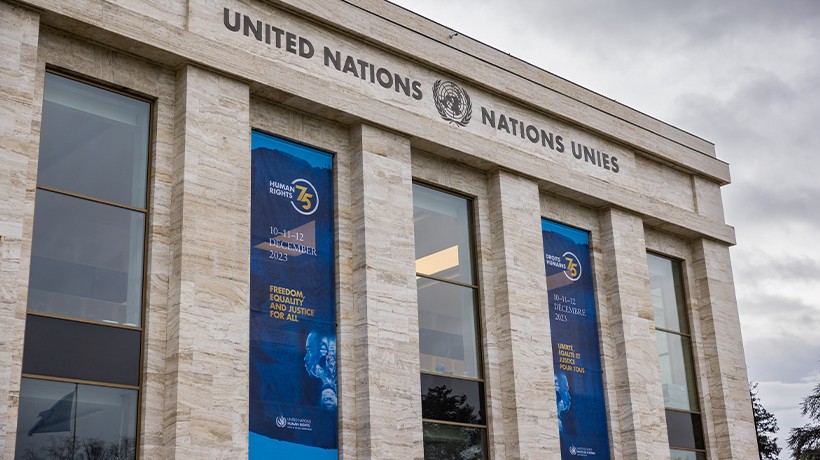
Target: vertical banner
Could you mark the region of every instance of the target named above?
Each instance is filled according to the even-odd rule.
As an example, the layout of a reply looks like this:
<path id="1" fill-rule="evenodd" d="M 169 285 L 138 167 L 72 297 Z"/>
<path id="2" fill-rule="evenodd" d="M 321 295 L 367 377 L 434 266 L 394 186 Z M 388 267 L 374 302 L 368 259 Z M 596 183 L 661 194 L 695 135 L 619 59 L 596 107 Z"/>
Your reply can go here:
<path id="1" fill-rule="evenodd" d="M 258 132 L 252 132 L 252 163 L 250 293 L 249 459 L 277 458 L 338 459 L 335 313 L 334 236 L 332 178 L 332 155 Z"/>
<path id="2" fill-rule="evenodd" d="M 596 459 L 606 459 L 610 458 L 595 302 L 594 296 L 588 232 L 550 221 L 542 218 L 542 231 L 548 293 L 558 419 L 562 458 L 592 457 Z"/>

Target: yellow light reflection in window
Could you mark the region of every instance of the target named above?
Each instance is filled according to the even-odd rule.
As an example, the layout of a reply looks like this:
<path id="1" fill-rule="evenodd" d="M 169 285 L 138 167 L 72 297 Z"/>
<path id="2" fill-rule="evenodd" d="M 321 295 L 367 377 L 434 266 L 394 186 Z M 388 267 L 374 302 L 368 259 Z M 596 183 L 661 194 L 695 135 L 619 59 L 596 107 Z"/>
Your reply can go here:
<path id="1" fill-rule="evenodd" d="M 458 246 L 455 245 L 448 248 L 421 258 L 416 260 L 416 272 L 421 274 L 432 275 L 454 267 L 458 266 L 459 260 Z"/>

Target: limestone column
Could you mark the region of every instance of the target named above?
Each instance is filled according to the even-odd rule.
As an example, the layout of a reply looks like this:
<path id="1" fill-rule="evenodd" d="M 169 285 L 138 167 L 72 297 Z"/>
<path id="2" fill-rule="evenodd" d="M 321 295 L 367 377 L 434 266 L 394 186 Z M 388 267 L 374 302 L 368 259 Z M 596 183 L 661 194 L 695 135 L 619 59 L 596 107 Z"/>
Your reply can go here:
<path id="1" fill-rule="evenodd" d="M 537 459 L 558 458 L 560 454 L 560 443 L 557 422 L 547 291 L 541 232 L 539 191 L 536 182 L 502 171 L 496 171 L 489 176 L 490 221 L 492 236 L 492 264 L 495 274 L 495 279 L 485 281 L 493 284 L 498 319 L 497 330 L 500 364 L 503 420 L 489 420 L 490 428 L 503 422 L 506 444 L 506 459 Z"/>
<path id="2" fill-rule="evenodd" d="M 600 213 L 601 234 L 599 239 L 605 275 L 599 283 L 603 283 L 603 289 L 612 312 L 609 316 L 615 350 L 614 375 L 607 384 L 614 385 L 617 400 L 609 403 L 616 405 L 621 431 L 621 446 L 615 446 L 616 458 L 656 460 L 669 458 L 669 448 L 664 409 L 664 403 L 654 324 L 654 314 L 650 298 L 645 239 L 642 221 L 639 217 L 617 209 L 608 209 Z"/>
<path id="3" fill-rule="evenodd" d="M 37 54 L 39 30 L 39 15 L 34 11 L 0 1 L 0 105 L 3 109 L 0 113 L 0 323 L 2 327 L 0 334 L 0 433 L 0 458 L 13 459 L 15 445 L 26 310 L 26 304 L 36 181 L 36 165 L 39 151 L 39 127 L 42 99 L 42 75 L 37 72 Z"/>
<path id="4" fill-rule="evenodd" d="M 248 394 L 250 173 L 249 87 L 245 84 L 188 64 L 177 72 L 175 127 L 175 148 L 173 164 L 171 218 L 171 270 L 167 335 L 167 389 L 165 405 L 165 458 L 243 458 L 247 456 L 248 420 Z"/>
<path id="5" fill-rule="evenodd" d="M 757 446 L 754 440 L 756 435 L 750 398 L 747 373 L 734 287 L 729 248 L 721 243 L 706 239 L 699 239 L 692 242 L 693 252 L 693 268 L 697 289 L 695 296 L 699 307 L 703 352 L 706 361 L 698 367 L 707 375 L 708 389 L 704 389 L 706 403 L 712 406 L 714 435 L 717 451 L 720 459 L 758 458 Z"/>
<path id="6" fill-rule="evenodd" d="M 367 125 L 359 125 L 352 129 L 351 190 L 353 241 L 354 362 L 345 364 L 356 368 L 357 458 L 388 459 L 423 459 L 420 383 L 418 308 L 415 275 L 415 252 L 410 144 L 407 138 Z"/>

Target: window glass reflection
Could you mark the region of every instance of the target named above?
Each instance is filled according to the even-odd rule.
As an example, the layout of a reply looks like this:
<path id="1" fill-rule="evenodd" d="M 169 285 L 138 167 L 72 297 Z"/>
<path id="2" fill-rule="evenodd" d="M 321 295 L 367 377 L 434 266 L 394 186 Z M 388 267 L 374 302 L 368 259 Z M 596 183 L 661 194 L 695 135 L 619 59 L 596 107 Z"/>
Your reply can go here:
<path id="1" fill-rule="evenodd" d="M 700 415 L 686 412 L 681 412 L 667 409 L 665 413 L 666 417 L 668 434 L 670 446 L 674 447 L 692 449 L 704 449 L 705 445 Z"/>
<path id="2" fill-rule="evenodd" d="M 145 207 L 148 140 L 150 107 L 149 103 L 131 98 L 53 74 L 46 73 L 37 185 L 49 187 L 141 208 Z"/>
<path id="3" fill-rule="evenodd" d="M 137 392 L 132 390 L 23 378 L 21 384 L 17 440 L 15 459 L 24 460 L 47 459 L 135 459 Z"/>
<path id="4" fill-rule="evenodd" d="M 688 451 L 673 449 L 670 452 L 671 456 L 671 460 L 706 460 L 705 453 L 702 452 Z"/>
<path id="5" fill-rule="evenodd" d="M 650 289 L 656 327 L 686 334 L 689 333 L 688 323 L 685 310 L 681 271 L 681 267 L 679 262 L 656 256 L 648 253 L 648 264 L 650 280 Z"/>
<path id="6" fill-rule="evenodd" d="M 139 382 L 140 332 L 136 330 L 28 314 L 26 322 L 23 361 L 23 373 L 136 386 Z"/>
<path id="7" fill-rule="evenodd" d="M 37 190 L 28 301 L 29 310 L 127 325 L 140 325 L 144 226 L 144 214 L 42 190 Z"/>
<path id="8" fill-rule="evenodd" d="M 484 413 L 484 395 L 483 386 L 481 382 L 427 374 L 421 374 L 422 407 L 422 418 L 462 423 L 477 424 L 485 424 Z"/>
<path id="9" fill-rule="evenodd" d="M 696 394 L 690 342 L 688 337 L 667 333 L 663 331 L 656 331 L 656 335 L 664 397 L 665 407 L 693 411 L 698 411 L 698 403 Z"/>
<path id="10" fill-rule="evenodd" d="M 467 284 L 473 284 L 469 215 L 469 201 L 463 198 L 441 192 L 414 184 L 413 189 L 415 233 L 416 268 L 417 273 Z"/>
<path id="11" fill-rule="evenodd" d="M 417 278 L 419 315 L 421 369 L 432 372 L 477 378 L 481 378 L 476 329 L 477 316 L 473 289 L 425 278 Z"/>
<path id="12" fill-rule="evenodd" d="M 486 454 L 486 430 L 481 428 L 465 427 L 425 422 L 423 426 L 424 446 L 424 460 L 483 460 L 488 458 Z"/>

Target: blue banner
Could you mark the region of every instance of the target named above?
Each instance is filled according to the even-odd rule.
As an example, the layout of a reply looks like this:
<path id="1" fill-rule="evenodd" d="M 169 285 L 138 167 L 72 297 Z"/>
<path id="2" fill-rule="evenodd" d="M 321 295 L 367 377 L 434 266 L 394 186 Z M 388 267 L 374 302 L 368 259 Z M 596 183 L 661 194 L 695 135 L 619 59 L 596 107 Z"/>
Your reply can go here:
<path id="1" fill-rule="evenodd" d="M 558 421 L 562 455 L 562 459 L 573 459 L 579 457 L 610 458 L 597 323 L 588 232 L 550 221 L 542 218 L 542 231 L 549 303 L 549 309 L 555 377 Z"/>
<path id="2" fill-rule="evenodd" d="M 337 459 L 337 380 L 335 318 L 334 230 L 331 155 L 258 132 L 252 132 L 252 165 L 250 287 L 249 459 L 288 458 Z"/>

